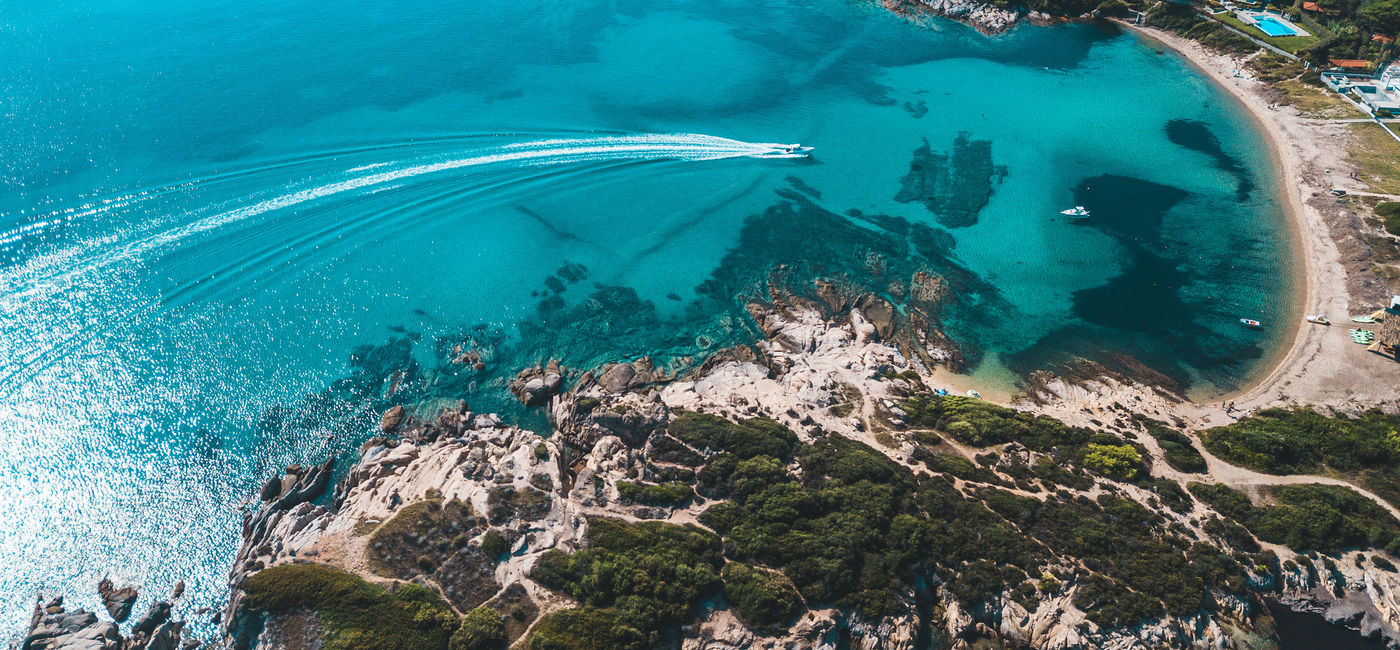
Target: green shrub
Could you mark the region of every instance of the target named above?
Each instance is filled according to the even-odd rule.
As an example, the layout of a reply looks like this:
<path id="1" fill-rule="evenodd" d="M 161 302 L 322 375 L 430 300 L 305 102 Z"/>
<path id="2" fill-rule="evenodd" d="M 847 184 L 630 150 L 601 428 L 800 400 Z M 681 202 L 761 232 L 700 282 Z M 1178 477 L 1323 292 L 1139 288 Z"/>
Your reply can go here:
<path id="1" fill-rule="evenodd" d="M 1175 512 L 1184 513 L 1189 512 L 1193 506 L 1193 502 L 1185 490 L 1176 482 L 1168 479 L 1160 478 L 1155 478 L 1150 481 L 1149 485 L 1162 504 Z"/>
<path id="2" fill-rule="evenodd" d="M 595 397 L 583 397 L 574 402 L 574 411 L 579 414 L 586 414 L 590 413 L 601 405 L 601 400 Z"/>
<path id="3" fill-rule="evenodd" d="M 449 650 L 495 650 L 505 648 L 506 636 L 503 618 L 500 613 L 490 607 L 480 606 L 467 613 L 449 640 Z"/>
<path id="4" fill-rule="evenodd" d="M 1296 551 L 1316 550 L 1324 553 L 1335 554 L 1348 549 L 1371 547 L 1384 549 L 1395 548 L 1400 526 L 1390 514 L 1369 499 L 1345 487 L 1325 485 L 1289 485 L 1276 488 L 1273 494 L 1279 505 L 1259 509 L 1252 527 L 1262 540 L 1286 545 Z"/>
<path id="5" fill-rule="evenodd" d="M 564 592 L 588 606 L 612 609 L 610 616 L 615 627 L 633 630 L 649 644 L 656 642 L 664 632 L 683 623 L 698 603 L 719 590 L 720 542 L 718 537 L 695 526 L 680 526 L 658 522 L 629 523 L 611 518 L 589 518 L 587 537 L 588 547 L 568 555 L 556 549 L 542 554 L 530 576 L 544 586 Z"/>
<path id="6" fill-rule="evenodd" d="M 1142 460 L 1136 449 L 1129 445 L 1118 445 L 1088 444 L 1083 462 L 1086 467 L 1105 476 L 1118 480 L 1133 480 L 1142 472 Z"/>
<path id="7" fill-rule="evenodd" d="M 1346 487 L 1316 484 L 1279 486 L 1272 491 L 1276 505 L 1256 507 L 1242 494 L 1219 484 L 1209 486 L 1193 482 L 1187 486 L 1193 494 L 1217 510 L 1243 525 L 1262 540 L 1283 545 L 1300 552 L 1315 551 L 1334 555 L 1344 550 L 1371 547 L 1390 550 L 1400 550 L 1400 524 L 1384 509 L 1369 499 Z"/>
<path id="8" fill-rule="evenodd" d="M 459 611 L 466 611 L 484 602 L 500 588 L 493 577 L 497 557 L 486 557 L 476 548 L 459 542 L 476 536 L 485 524 L 474 516 L 469 505 L 457 500 L 443 500 L 439 497 L 415 502 L 402 507 L 394 516 L 373 531 L 366 543 L 366 556 L 371 570 L 381 576 L 410 580 L 421 573 L 427 575 L 443 588 Z"/>
<path id="9" fill-rule="evenodd" d="M 491 529 L 484 534 L 481 546 L 482 552 L 486 557 L 494 561 L 499 559 L 509 551 L 509 545 L 503 534 L 499 530 Z"/>
<path id="10" fill-rule="evenodd" d="M 909 415 L 908 422 L 912 427 L 927 427 L 946 432 L 966 444 L 977 446 L 991 446 L 1016 441 L 1035 451 L 1048 452 L 1052 447 L 1061 446 L 1079 447 L 1087 442 L 1091 432 L 1085 429 L 1072 428 L 1048 416 L 1038 416 L 967 397 L 922 395 L 906 401 L 902 406 Z"/>
<path id="11" fill-rule="evenodd" d="M 518 489 L 507 486 L 499 486 L 491 489 L 488 495 L 488 519 L 492 524 L 499 525 L 516 518 L 528 521 L 540 519 L 549 513 L 552 501 L 551 496 L 539 490 L 528 487 Z"/>
<path id="12" fill-rule="evenodd" d="M 723 593 L 741 618 L 752 628 L 758 631 L 771 634 L 781 634 L 803 609 L 800 597 L 790 581 L 780 573 L 736 562 L 730 562 L 725 565 L 721 576 L 724 582 Z"/>
<path id="13" fill-rule="evenodd" d="M 1208 469 L 1204 458 L 1191 442 L 1190 438 L 1181 432 L 1168 426 L 1165 423 L 1135 414 L 1134 420 L 1143 424 L 1162 449 L 1167 463 L 1178 471 L 1190 473 L 1203 473 Z"/>
<path id="14" fill-rule="evenodd" d="M 544 617 L 533 628 L 528 645 L 531 650 L 642 650 L 648 646 L 637 630 L 617 624 L 613 611 L 584 607 L 556 611 Z"/>
<path id="15" fill-rule="evenodd" d="M 694 495 L 693 489 L 684 483 L 674 482 L 659 484 L 647 484 L 624 481 L 618 481 L 617 485 L 621 499 L 629 502 L 652 506 L 664 506 L 671 507 L 683 505 L 691 500 Z"/>
<path id="16" fill-rule="evenodd" d="M 245 605 L 252 611 L 282 612 L 308 609 L 316 612 L 325 627 L 323 647 L 329 650 L 427 650 L 445 648 L 458 620 L 434 590 L 415 584 L 405 584 L 394 594 L 353 574 L 322 564 L 291 564 L 272 567 L 251 575 L 241 586 L 247 594 Z"/>
<path id="17" fill-rule="evenodd" d="M 792 450 L 797 441 L 796 435 L 775 421 L 765 418 L 756 418 L 735 423 L 718 416 L 683 411 L 668 425 L 668 433 L 696 449 L 730 452 L 741 459 L 747 459 L 759 455 L 766 455 L 786 460 L 791 457 Z"/>
<path id="18" fill-rule="evenodd" d="M 1391 234 L 1400 236 L 1400 202 L 1381 202 L 1375 208 L 1375 213 L 1383 219 L 1385 230 Z"/>
<path id="19" fill-rule="evenodd" d="M 1324 474 L 1333 471 L 1347 474 L 1393 505 L 1400 506 L 1400 417 L 1373 410 L 1353 419 L 1343 415 L 1329 417 L 1308 409 L 1268 409 L 1230 425 L 1211 429 L 1201 434 L 1206 448 L 1228 462 L 1271 474 Z"/>
<path id="20" fill-rule="evenodd" d="M 1093 10 L 1097 15 L 1107 17 L 1125 17 L 1129 15 L 1129 6 L 1122 0 L 1104 0 Z"/>
<path id="21" fill-rule="evenodd" d="M 1193 482 L 1187 485 L 1187 489 L 1200 500 L 1226 516 L 1241 522 L 1246 522 L 1252 517 L 1254 506 L 1246 495 L 1223 484 L 1218 483 L 1209 485 L 1201 483 Z"/>
<path id="22" fill-rule="evenodd" d="M 1326 468 L 1347 471 L 1396 466 L 1400 459 L 1400 417 L 1372 410 L 1355 419 L 1341 415 L 1329 417 L 1308 409 L 1268 409 L 1229 425 L 1210 429 L 1203 433 L 1206 449 L 1230 462 L 1271 474 L 1316 473 Z"/>

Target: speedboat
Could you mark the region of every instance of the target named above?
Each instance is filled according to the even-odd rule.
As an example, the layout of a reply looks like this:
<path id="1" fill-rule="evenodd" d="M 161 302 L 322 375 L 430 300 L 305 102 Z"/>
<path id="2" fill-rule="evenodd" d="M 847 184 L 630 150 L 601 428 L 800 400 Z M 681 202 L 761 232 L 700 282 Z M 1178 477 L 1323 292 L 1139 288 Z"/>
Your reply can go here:
<path id="1" fill-rule="evenodd" d="M 1262 327 L 1262 325 L 1259 321 L 1251 319 L 1242 318 L 1238 320 L 1242 324 L 1247 327 L 1257 329 Z"/>
<path id="2" fill-rule="evenodd" d="M 968 396 L 976 399 L 980 399 L 982 397 L 978 391 L 969 389 L 971 390 L 966 391 Z"/>
<path id="3" fill-rule="evenodd" d="M 1083 206 L 1076 206 L 1073 208 L 1060 211 L 1061 214 L 1077 218 L 1088 218 L 1090 214 L 1089 210 Z"/>
<path id="4" fill-rule="evenodd" d="M 1316 324 L 1327 325 L 1331 324 L 1330 320 L 1325 317 L 1325 315 L 1319 315 L 1313 315 L 1306 318 L 1307 322 Z"/>
<path id="5" fill-rule="evenodd" d="M 765 146 L 772 148 L 762 153 L 753 154 L 749 157 L 762 158 L 790 158 L 805 157 L 814 147 L 804 146 L 797 144 L 765 143 Z"/>

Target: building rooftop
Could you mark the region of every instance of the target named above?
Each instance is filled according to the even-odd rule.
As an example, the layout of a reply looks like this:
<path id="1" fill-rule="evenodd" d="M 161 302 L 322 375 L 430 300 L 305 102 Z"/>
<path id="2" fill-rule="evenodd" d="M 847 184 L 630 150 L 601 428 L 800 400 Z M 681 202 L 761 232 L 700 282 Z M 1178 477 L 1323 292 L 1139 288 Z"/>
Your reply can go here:
<path id="1" fill-rule="evenodd" d="M 1345 59 L 1329 59 L 1329 63 L 1334 66 L 1341 68 L 1364 69 L 1370 68 L 1371 64 L 1367 60 Z"/>

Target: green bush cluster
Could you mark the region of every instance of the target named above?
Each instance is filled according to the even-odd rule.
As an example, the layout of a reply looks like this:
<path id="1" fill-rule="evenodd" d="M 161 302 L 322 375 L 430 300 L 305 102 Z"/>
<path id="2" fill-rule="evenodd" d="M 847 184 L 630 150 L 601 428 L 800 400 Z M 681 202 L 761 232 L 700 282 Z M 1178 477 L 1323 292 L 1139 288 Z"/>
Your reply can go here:
<path id="1" fill-rule="evenodd" d="M 448 650 L 499 650 L 506 646 L 506 635 L 504 621 L 502 615 L 494 609 L 484 606 L 480 606 L 465 614 L 457 630 L 449 639 Z"/>
<path id="2" fill-rule="evenodd" d="M 1190 473 L 1203 473 L 1208 469 L 1205 459 L 1192 443 L 1188 436 L 1160 421 L 1135 414 L 1134 420 L 1142 424 L 1158 443 L 1169 465 L 1178 471 Z"/>
<path id="3" fill-rule="evenodd" d="M 481 546 L 482 553 L 488 558 L 494 561 L 498 559 L 509 551 L 509 545 L 503 534 L 499 530 L 491 529 L 484 534 Z"/>
<path id="4" fill-rule="evenodd" d="M 1017 442 L 1033 451 L 1054 455 L 1057 460 L 1081 466 L 1118 480 L 1135 480 L 1147 475 L 1140 452 L 1112 435 L 1078 427 L 1071 427 L 1056 419 L 996 405 L 977 399 L 953 395 L 941 396 L 925 394 L 906 400 L 903 405 L 911 427 L 922 427 L 941 431 L 966 444 L 981 447 Z M 1052 461 L 1048 465 L 1041 461 L 1021 478 L 1034 476 L 1048 482 L 1086 490 L 1092 480 L 1068 471 Z"/>
<path id="5" fill-rule="evenodd" d="M 499 525 L 516 518 L 528 521 L 540 519 L 549 513 L 552 501 L 550 495 L 536 489 L 528 487 L 518 489 L 510 486 L 500 486 L 492 489 L 488 494 L 488 518 L 492 524 Z"/>
<path id="6" fill-rule="evenodd" d="M 682 411 L 668 426 L 668 433 L 696 449 L 729 452 L 740 458 L 750 458 L 758 454 L 787 459 L 797 441 L 795 434 L 775 421 L 765 418 L 755 418 L 735 423 L 718 416 Z"/>
<path id="7" fill-rule="evenodd" d="M 634 503 L 652 506 L 665 506 L 670 507 L 682 505 L 690 501 L 694 495 L 693 489 L 687 484 L 680 482 L 670 482 L 659 484 L 648 484 L 623 481 L 618 481 L 617 486 L 622 500 Z"/>
<path id="8" fill-rule="evenodd" d="M 1400 202 L 1382 202 L 1375 207 L 1375 212 L 1383 221 L 1385 230 L 1391 234 L 1400 236 Z"/>
<path id="9" fill-rule="evenodd" d="M 612 518 L 589 518 L 587 537 L 588 548 L 571 554 L 556 550 L 548 551 L 539 558 L 530 576 L 542 585 L 566 593 L 589 607 L 606 609 L 617 639 L 636 639 L 647 645 L 654 645 L 670 630 L 687 620 L 692 609 L 703 599 L 717 592 L 720 586 L 719 572 L 722 562 L 719 537 L 695 526 L 680 526 L 658 522 L 629 523 Z"/>
<path id="10" fill-rule="evenodd" d="M 1086 446 L 1083 462 L 1084 466 L 1100 474 L 1116 480 L 1129 481 L 1137 478 L 1142 470 L 1142 458 L 1133 446 L 1124 444 L 1104 444 L 1092 443 Z"/>
<path id="11" fill-rule="evenodd" d="M 1309 409 L 1268 409 L 1229 425 L 1210 429 L 1202 434 L 1206 448 L 1214 454 L 1232 463 L 1271 474 L 1323 473 L 1335 471 L 1353 476 L 1365 487 L 1395 505 L 1400 507 L 1400 417 L 1373 410 L 1353 419 L 1342 414 L 1330 417 Z"/>
<path id="12" fill-rule="evenodd" d="M 901 549 L 890 536 L 900 534 L 896 519 L 907 506 L 908 495 L 914 491 L 913 475 L 874 449 L 834 435 L 803 447 L 799 456 L 803 479 L 798 481 L 778 458 L 760 455 L 731 464 L 713 462 L 702 471 L 702 480 L 714 484 L 714 492 L 726 494 L 731 501 L 715 505 L 701 514 L 701 521 L 724 535 L 727 557 L 780 567 L 809 603 L 857 605 L 866 616 L 880 616 L 895 612 L 894 577 L 917 560 L 914 549 Z"/>
<path id="13" fill-rule="evenodd" d="M 1164 531 L 1166 521 L 1134 501 L 1105 494 L 1094 501 L 1085 498 L 1040 500 L 992 489 L 982 495 L 987 505 L 1055 553 L 1077 558 L 1098 574 L 1096 586 L 1080 592 L 1075 603 L 1100 625 L 1129 625 L 1165 613 L 1187 617 L 1202 608 L 1208 588 L 1214 587 L 1240 593 L 1246 586 L 1244 572 L 1234 561 L 1211 545 L 1193 543 Z"/>
<path id="14" fill-rule="evenodd" d="M 1328 417 L 1310 409 L 1276 409 L 1265 410 L 1226 426 L 1212 428 L 1202 433 L 1206 448 L 1227 461 L 1264 472 L 1275 474 L 1312 473 L 1328 468 L 1346 471 L 1388 466 L 1400 463 L 1400 417 L 1373 410 L 1355 419 L 1340 415 Z"/>
<path id="15" fill-rule="evenodd" d="M 778 630 L 806 605 L 852 607 L 867 619 L 906 612 L 905 597 L 919 584 L 941 580 L 968 609 L 997 604 L 1005 596 L 1030 602 L 1050 566 L 1081 566 L 1067 580 L 1099 580 L 1080 604 L 1100 625 L 1130 625 L 1168 613 L 1189 615 L 1199 611 L 1210 588 L 1241 594 L 1246 587 L 1245 571 L 1229 556 L 1210 544 L 1195 544 L 1171 531 L 1169 522 L 1131 500 L 1103 494 L 1097 501 L 1057 491 L 1042 501 L 988 486 L 967 495 L 946 475 L 919 477 L 871 447 L 839 436 L 821 434 L 811 443 L 799 444 L 791 432 L 766 420 L 731 422 L 717 417 L 683 414 L 669 427 L 673 435 L 711 454 L 699 471 L 698 490 L 719 500 L 699 516 L 718 536 L 692 528 L 600 520 L 590 522 L 589 548 L 569 555 L 554 550 L 543 555 L 532 574 L 540 583 L 578 598 L 583 608 L 557 614 L 539 626 L 531 647 L 637 647 L 665 639 L 687 620 L 694 606 L 720 586 L 740 617 L 758 629 Z M 1118 438 L 1068 427 L 1056 421 L 958 400 L 918 399 L 913 412 L 924 422 L 963 421 L 982 440 L 1017 440 L 1032 448 L 1084 458 L 1092 445 L 1125 447 Z M 950 473 L 980 476 L 985 470 L 963 459 L 930 455 Z M 1178 508 L 1192 503 L 1179 486 L 1143 483 Z M 1046 473 L 1065 483 L 1088 480 L 1060 467 Z M 588 630 L 576 644 L 563 638 L 571 625 Z M 1141 473 L 1140 465 L 1122 464 L 1120 474 Z M 1109 457 L 1127 457 L 1126 451 L 1111 450 Z"/>
<path id="16" fill-rule="evenodd" d="M 247 596 L 244 604 L 252 611 L 282 612 L 306 609 L 316 612 L 325 628 L 323 646 L 328 650 L 428 650 L 445 648 L 458 625 L 457 617 L 433 590 L 416 584 L 404 584 L 394 594 L 357 576 L 322 564 L 291 564 L 275 566 L 253 574 L 241 585 Z"/>
<path id="17" fill-rule="evenodd" d="M 1191 482 L 1187 487 L 1198 498 L 1245 527 L 1261 540 L 1286 546 L 1298 552 L 1316 551 L 1334 555 L 1346 550 L 1361 548 L 1381 548 L 1393 553 L 1400 553 L 1400 524 L 1384 509 L 1369 499 L 1346 487 L 1316 484 L 1279 486 L 1272 491 L 1274 505 L 1254 506 L 1246 495 L 1220 484 L 1208 485 Z"/>
<path id="18" fill-rule="evenodd" d="M 531 650 L 642 650 L 649 646 L 635 629 L 617 625 L 614 611 L 587 607 L 582 607 L 555 611 L 541 619 L 533 628 L 528 645 Z"/>
<path id="19" fill-rule="evenodd" d="M 782 633 L 804 608 L 800 597 L 792 583 L 781 573 L 737 562 L 726 563 L 722 573 L 724 596 L 733 606 L 740 618 L 753 629 L 769 633 Z"/>
<path id="20" fill-rule="evenodd" d="M 499 587 L 494 578 L 494 569 L 500 555 L 489 555 L 465 542 L 480 531 L 484 522 L 475 517 L 470 505 L 454 499 L 444 501 L 440 494 L 430 491 L 429 498 L 404 506 L 390 519 L 375 529 L 366 542 L 366 555 L 371 569 L 378 575 L 409 580 L 420 574 L 427 575 L 443 588 L 459 611 L 476 607 L 494 594 Z"/>
<path id="21" fill-rule="evenodd" d="M 965 444 L 982 447 L 1016 441 L 1035 451 L 1046 452 L 1057 446 L 1080 447 L 1087 443 L 1092 433 L 1086 429 L 1069 427 L 1058 420 L 996 405 L 974 398 L 950 395 L 946 396 L 922 395 L 906 401 L 903 405 L 910 426 L 933 428 L 950 434 Z"/>

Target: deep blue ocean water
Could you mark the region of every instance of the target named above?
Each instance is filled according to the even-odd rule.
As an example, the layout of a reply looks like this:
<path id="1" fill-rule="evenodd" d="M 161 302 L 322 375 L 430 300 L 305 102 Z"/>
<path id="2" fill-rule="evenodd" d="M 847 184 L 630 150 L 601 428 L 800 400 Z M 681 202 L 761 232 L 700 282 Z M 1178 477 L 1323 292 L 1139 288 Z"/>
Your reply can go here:
<path id="1" fill-rule="evenodd" d="M 279 467 L 357 449 L 384 403 L 465 397 L 477 410 L 511 409 L 501 382 L 526 365 L 556 355 L 577 367 L 649 354 L 678 368 L 720 346 L 753 339 L 741 302 L 778 262 L 809 275 L 839 275 L 873 289 L 921 268 L 947 276 L 961 296 L 944 314 L 944 330 L 965 349 L 978 381 L 999 382 L 1079 356 L 1130 369 L 1134 359 L 1198 395 L 1228 390 L 1248 380 L 1277 349 L 1294 319 L 1287 229 L 1264 139 L 1240 108 L 1177 58 L 1111 27 L 1022 28 L 990 40 L 956 24 L 910 25 L 862 2 L 757 0 L 571 2 L 545 7 L 481 0 L 414 3 L 79 2 L 6 3 L 0 26 L 0 372 L 0 630 L 18 630 L 38 589 L 67 593 L 70 603 L 95 607 L 95 584 L 104 575 L 144 585 L 146 600 L 188 581 L 186 612 L 222 603 L 224 571 L 238 543 L 239 506 Z M 816 148 L 808 158 L 749 157 L 796 141 Z M 1095 217 L 1075 224 L 1057 211 L 1086 204 Z M 464 351 L 479 355 L 485 371 L 448 361 Z M 1265 321 L 1262 333 L 1241 329 L 1240 316 Z"/>

